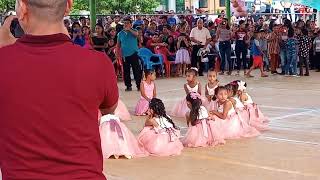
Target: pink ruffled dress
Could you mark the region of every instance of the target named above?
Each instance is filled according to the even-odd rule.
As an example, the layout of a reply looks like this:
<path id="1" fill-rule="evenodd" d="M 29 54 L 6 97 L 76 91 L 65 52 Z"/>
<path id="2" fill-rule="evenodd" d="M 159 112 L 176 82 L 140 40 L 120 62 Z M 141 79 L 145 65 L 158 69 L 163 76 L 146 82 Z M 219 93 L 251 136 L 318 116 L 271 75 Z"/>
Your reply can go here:
<path id="1" fill-rule="evenodd" d="M 232 107 L 229 111 L 226 119 L 224 120 L 214 115 L 213 131 L 214 131 L 221 136 L 219 138 L 223 137 L 223 139 L 238 139 L 242 137 L 243 135 L 243 131 L 241 125 L 240 119 L 233 106 Z M 223 105 L 219 105 L 217 101 L 216 102 L 215 100 L 216 104 L 215 108 L 218 112 L 223 113 L 224 107 Z"/>
<path id="2" fill-rule="evenodd" d="M 127 108 L 123 102 L 119 99 L 118 104 L 118 105 L 115 111 L 115 115 L 119 117 L 122 121 L 125 121 L 132 120 L 131 116 Z"/>
<path id="3" fill-rule="evenodd" d="M 183 145 L 179 139 L 180 137 L 180 131 L 174 128 L 172 124 L 166 119 L 166 118 L 163 117 L 159 118 L 155 118 L 156 122 L 157 122 L 158 126 L 157 128 L 151 126 L 147 126 L 143 128 L 138 137 L 138 140 L 140 144 L 142 144 L 152 157 L 153 156 L 169 156 L 180 155 L 182 150 L 183 150 Z"/>
<path id="4" fill-rule="evenodd" d="M 99 128 L 101 140 L 101 144 L 103 155 L 103 156 L 106 160 L 112 156 L 121 156 L 134 157 L 132 158 L 139 157 L 144 157 L 148 156 L 148 152 L 145 150 L 141 144 L 139 144 L 137 140 L 130 130 L 121 122 L 120 121 L 119 117 L 118 117 L 114 115 L 105 115 L 100 118 L 100 126 Z"/>
<path id="5" fill-rule="evenodd" d="M 208 112 L 204 106 L 201 106 L 199 112 L 199 116 L 196 125 L 192 126 L 189 127 L 186 135 L 182 140 L 183 145 L 186 147 L 192 147 L 194 148 L 199 147 L 203 147 L 214 146 L 218 144 L 224 144 L 225 142 L 222 136 L 219 139 L 219 134 L 216 133 L 218 132 L 213 129 L 214 123 L 212 120 L 209 120 Z"/>
<path id="6" fill-rule="evenodd" d="M 90 43 L 90 38 L 92 38 L 88 35 L 85 35 L 85 45 L 82 47 L 88 49 L 93 49 Z"/>
<path id="7" fill-rule="evenodd" d="M 249 114 L 245 107 L 238 97 L 234 97 L 235 102 L 236 100 L 235 108 L 237 115 L 238 113 L 239 118 L 243 133 L 242 136 L 245 137 L 255 137 L 260 135 L 261 133 L 255 128 L 251 126 L 250 127 L 248 123 L 249 119 Z"/>
<path id="8" fill-rule="evenodd" d="M 212 111 L 214 109 L 215 103 L 213 100 L 209 101 L 205 96 L 205 98 L 203 102 L 203 106 L 205 106 L 208 111 Z M 206 87 L 208 92 L 208 95 L 213 96 L 215 95 L 215 89 L 219 86 L 219 82 L 214 88 L 210 88 L 207 83 Z"/>
<path id="9" fill-rule="evenodd" d="M 149 103 L 145 98 L 141 96 L 140 99 L 137 104 L 135 110 L 135 115 L 140 116 L 146 115 L 146 113 L 149 107 Z M 153 97 L 153 94 L 155 86 L 154 82 L 153 82 L 150 84 L 149 84 L 145 81 L 143 81 L 144 91 L 145 89 L 145 95 L 150 99 L 154 98 Z"/>
<path id="10" fill-rule="evenodd" d="M 189 112 L 189 109 L 187 105 L 186 97 L 184 97 L 184 98 L 175 104 L 171 112 L 171 116 L 183 118 L 185 117 L 187 112 Z M 190 92 L 198 92 L 199 85 L 198 83 L 195 87 L 191 88 L 187 83 L 187 88 L 189 91 Z"/>
<path id="11" fill-rule="evenodd" d="M 243 104 L 244 104 L 248 113 L 248 124 L 253 127 L 260 131 L 264 131 L 269 130 L 269 122 L 268 118 L 264 116 L 260 109 L 258 108 L 257 104 L 254 103 L 250 95 L 246 94 L 248 98 Z"/>

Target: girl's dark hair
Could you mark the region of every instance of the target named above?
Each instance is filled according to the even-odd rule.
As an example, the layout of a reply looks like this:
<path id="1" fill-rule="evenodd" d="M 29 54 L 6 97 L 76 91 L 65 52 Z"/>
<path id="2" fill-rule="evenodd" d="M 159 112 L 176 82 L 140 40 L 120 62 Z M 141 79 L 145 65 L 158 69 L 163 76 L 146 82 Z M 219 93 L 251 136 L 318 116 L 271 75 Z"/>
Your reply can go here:
<path id="1" fill-rule="evenodd" d="M 191 125 L 194 126 L 198 123 L 197 122 L 199 115 L 199 111 L 202 104 L 202 103 L 201 99 L 198 98 L 194 99 L 191 97 L 191 93 L 189 93 L 186 97 L 186 101 L 191 103 L 190 117 L 191 121 Z"/>
<path id="2" fill-rule="evenodd" d="M 224 87 L 228 90 L 231 90 L 232 92 L 232 96 L 235 96 L 239 87 L 238 82 L 239 81 L 235 81 L 231 82 Z"/>
<path id="3" fill-rule="evenodd" d="M 223 90 L 227 90 L 225 86 L 218 86 L 215 90 L 215 96 L 211 99 L 215 101 L 216 99 L 217 101 L 217 96 L 220 91 Z"/>
<path id="4" fill-rule="evenodd" d="M 71 33 L 74 33 L 75 32 L 74 29 L 76 25 L 79 25 L 80 28 L 81 26 L 79 22 L 74 22 L 71 27 Z"/>
<path id="5" fill-rule="evenodd" d="M 171 35 L 169 35 L 166 40 L 166 42 L 168 45 L 168 49 L 170 50 L 174 50 L 175 46 L 175 41 L 173 36 Z M 172 38 L 173 40 L 173 42 L 171 43 L 169 43 L 169 38 Z"/>
<path id="6" fill-rule="evenodd" d="M 211 68 L 207 71 L 210 72 L 215 72 L 217 75 L 217 70 L 216 72 L 215 68 Z"/>
<path id="7" fill-rule="evenodd" d="M 146 69 L 144 72 L 145 76 L 146 79 L 147 77 L 148 76 L 154 73 L 154 70 L 150 70 Z"/>
<path id="8" fill-rule="evenodd" d="M 86 26 L 84 26 L 81 28 L 83 32 L 84 30 L 84 28 L 88 28 L 91 33 L 91 31 L 89 27 L 85 25 Z"/>
<path id="9" fill-rule="evenodd" d="M 160 118 L 165 118 L 172 124 L 175 129 L 179 129 L 179 127 L 175 125 L 175 123 L 173 121 L 166 113 L 165 107 L 163 102 L 162 101 L 162 100 L 155 98 L 153 98 L 149 103 L 149 107 L 152 111 L 153 109 L 154 114 L 155 114 Z"/>
<path id="10" fill-rule="evenodd" d="M 293 28 L 289 28 L 288 33 L 288 37 L 290 38 L 294 37 L 294 29 Z"/>
<path id="11" fill-rule="evenodd" d="M 304 27 L 301 31 L 303 35 L 308 35 L 308 30 L 305 28 Z"/>
<path id="12" fill-rule="evenodd" d="M 99 23 L 98 24 L 97 22 L 96 27 L 98 26 L 102 28 L 102 35 L 104 35 L 105 34 L 103 25 Z"/>
<path id="13" fill-rule="evenodd" d="M 284 22 L 284 26 L 288 28 L 288 29 L 292 28 L 292 23 L 289 19 L 285 19 Z"/>
<path id="14" fill-rule="evenodd" d="M 196 77 L 198 75 L 198 71 L 194 70 L 196 69 L 191 68 L 187 70 L 187 73 L 193 73 Z"/>

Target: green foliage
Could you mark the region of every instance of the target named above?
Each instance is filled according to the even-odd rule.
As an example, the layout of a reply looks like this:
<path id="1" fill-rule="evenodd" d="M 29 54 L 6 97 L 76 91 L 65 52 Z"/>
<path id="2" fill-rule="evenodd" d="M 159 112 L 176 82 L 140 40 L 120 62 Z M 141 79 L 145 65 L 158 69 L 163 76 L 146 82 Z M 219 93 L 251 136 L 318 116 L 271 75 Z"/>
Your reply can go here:
<path id="1" fill-rule="evenodd" d="M 145 13 L 149 13 L 153 12 L 156 7 L 160 5 L 160 0 L 96 0 L 97 6 L 96 4 L 98 14 L 114 14 L 117 10 L 118 12 L 131 13 L 139 13 L 137 12 Z M 80 10 L 84 10 L 89 11 L 89 0 L 74 0 L 74 4 L 72 12 L 72 14 L 76 14 L 80 12 Z"/>
<path id="2" fill-rule="evenodd" d="M 11 10 L 14 10 L 15 8 L 15 0 L 0 0 L 0 14 L 6 13 L 7 12 Z"/>
<path id="3" fill-rule="evenodd" d="M 127 13 L 150 13 L 154 11 L 154 9 L 160 5 L 160 0 L 96 0 L 97 6 L 96 4 L 98 14 L 111 14 L 115 13 L 115 11 Z M 79 14 L 81 10 L 89 11 L 89 0 L 74 0 L 74 6 L 73 4 L 72 14 Z M 4 13 L 9 11 L 10 10 L 14 10 L 15 4 L 15 0 L 0 0 L 0 13 Z"/>

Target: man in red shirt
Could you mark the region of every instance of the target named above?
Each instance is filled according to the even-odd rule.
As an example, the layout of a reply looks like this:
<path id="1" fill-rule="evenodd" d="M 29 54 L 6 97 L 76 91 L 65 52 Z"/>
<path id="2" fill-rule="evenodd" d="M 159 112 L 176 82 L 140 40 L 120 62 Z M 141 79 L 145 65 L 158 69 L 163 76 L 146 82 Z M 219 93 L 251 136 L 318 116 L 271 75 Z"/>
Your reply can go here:
<path id="1" fill-rule="evenodd" d="M 111 62 L 103 53 L 87 50 L 74 45 L 66 34 L 68 34 L 63 22 L 63 17 L 69 13 L 72 5 L 72 0 L 18 0 L 16 5 L 19 22 L 27 35 L 19 39 L 13 44 L 14 40 L 9 34 L 10 18 L 0 30 L 0 52 L 1 56 L 0 67 L 0 166 L 4 180 L 29 179 L 58 180 L 71 180 L 75 179 L 92 180 L 101 180 L 106 179 L 103 173 L 103 160 L 100 141 L 98 122 L 98 110 L 100 109 L 103 114 L 112 113 L 117 105 L 118 93 L 116 78 Z"/>

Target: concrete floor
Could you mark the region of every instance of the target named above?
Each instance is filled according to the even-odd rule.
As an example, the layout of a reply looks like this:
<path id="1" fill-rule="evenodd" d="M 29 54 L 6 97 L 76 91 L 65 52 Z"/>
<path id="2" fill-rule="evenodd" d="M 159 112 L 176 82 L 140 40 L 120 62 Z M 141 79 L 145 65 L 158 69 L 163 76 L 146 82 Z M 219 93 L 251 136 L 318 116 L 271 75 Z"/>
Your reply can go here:
<path id="1" fill-rule="evenodd" d="M 105 161 L 105 172 L 109 180 L 187 180 L 191 179 L 210 180 L 214 179 L 221 180 L 320 180 L 320 124 L 319 120 L 320 112 L 320 73 L 313 72 L 310 77 L 305 77 L 297 78 L 278 76 L 273 76 L 263 79 L 259 77 L 249 79 L 245 79 L 241 76 L 220 76 L 219 79 L 223 84 L 238 79 L 243 79 L 248 82 L 248 90 L 255 102 L 259 104 L 264 114 L 270 118 L 270 122 L 271 130 L 256 138 L 227 141 L 226 145 L 210 148 L 194 148 L 196 149 L 185 148 L 181 156 L 156 158 L 152 157 L 128 160 L 118 160 L 110 159 Z M 169 79 L 160 79 L 156 81 L 158 93 L 158 97 L 164 101 L 168 112 L 173 105 L 184 96 L 183 85 L 186 81 L 182 78 L 173 78 Z M 129 93 L 125 92 L 123 83 L 119 83 L 121 98 L 127 106 L 129 110 L 133 110 L 139 97 L 139 92 L 134 91 Z M 133 120 L 126 122 L 127 126 L 136 134 L 143 128 L 144 118 L 133 117 Z M 183 119 L 174 119 L 182 129 L 182 135 L 186 132 L 186 125 Z M 204 84 L 206 80 L 206 77 L 198 79 Z"/>

